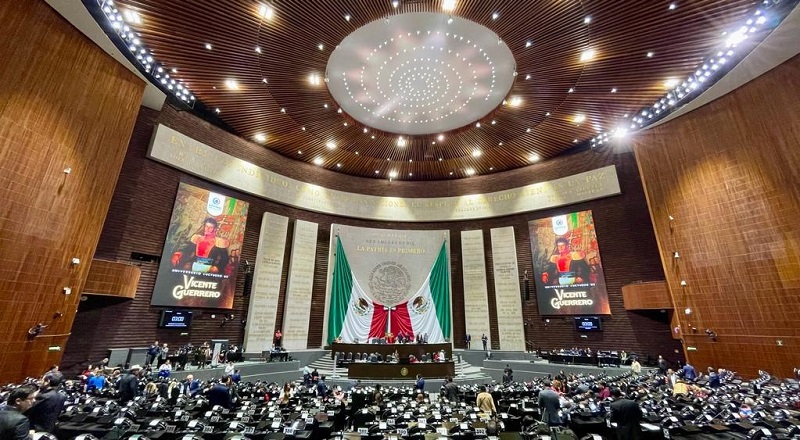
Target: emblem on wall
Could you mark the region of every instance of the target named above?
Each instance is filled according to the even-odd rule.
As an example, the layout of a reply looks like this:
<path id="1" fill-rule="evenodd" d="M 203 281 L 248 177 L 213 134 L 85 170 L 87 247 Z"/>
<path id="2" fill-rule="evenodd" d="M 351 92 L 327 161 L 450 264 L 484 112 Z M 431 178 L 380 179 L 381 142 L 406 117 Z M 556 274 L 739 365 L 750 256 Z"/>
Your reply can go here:
<path id="1" fill-rule="evenodd" d="M 386 305 L 396 305 L 402 302 L 408 295 L 411 285 L 411 277 L 407 269 L 399 263 L 394 261 L 384 261 L 375 266 L 370 273 L 369 282 L 370 293 L 373 299 L 377 302 Z"/>

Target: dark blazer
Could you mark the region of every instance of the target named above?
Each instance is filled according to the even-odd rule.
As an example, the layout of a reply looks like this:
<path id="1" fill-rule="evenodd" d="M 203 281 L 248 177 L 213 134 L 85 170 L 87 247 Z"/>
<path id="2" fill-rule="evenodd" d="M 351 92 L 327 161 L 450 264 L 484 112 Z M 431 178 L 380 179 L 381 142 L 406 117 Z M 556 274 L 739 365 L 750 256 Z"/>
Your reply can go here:
<path id="1" fill-rule="evenodd" d="M 29 440 L 30 423 L 28 418 L 12 407 L 5 407 L 0 412 L 0 440 Z"/>
<path id="2" fill-rule="evenodd" d="M 222 384 L 217 383 L 208 391 L 207 396 L 209 400 L 209 403 L 212 407 L 216 405 L 220 405 L 224 408 L 230 408 L 232 403 L 232 398 L 231 393 L 229 388 Z"/>
<path id="3" fill-rule="evenodd" d="M 636 440 L 640 438 L 641 434 L 641 428 L 640 423 L 642 419 L 642 413 L 638 403 L 628 399 L 618 399 L 611 404 L 611 422 L 617 422 L 617 427 L 616 431 L 618 440 Z"/>
<path id="4" fill-rule="evenodd" d="M 138 393 L 138 378 L 135 374 L 127 373 L 121 377 L 118 384 L 120 401 L 124 402 L 132 400 Z"/>
<path id="5" fill-rule="evenodd" d="M 67 397 L 56 389 L 48 389 L 47 391 L 37 395 L 36 401 L 32 407 L 24 413 L 29 418 L 31 426 L 38 431 L 44 431 L 52 433 L 54 429 L 59 415 L 63 408 Z"/>

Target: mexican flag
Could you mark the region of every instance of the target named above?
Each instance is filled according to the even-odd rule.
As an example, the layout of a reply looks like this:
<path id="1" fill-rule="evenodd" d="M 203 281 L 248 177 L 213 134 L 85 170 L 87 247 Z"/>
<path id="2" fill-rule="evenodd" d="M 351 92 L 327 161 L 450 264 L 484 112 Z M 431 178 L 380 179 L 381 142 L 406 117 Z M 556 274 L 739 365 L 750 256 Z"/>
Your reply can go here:
<path id="1" fill-rule="evenodd" d="M 372 301 L 354 277 L 339 237 L 337 235 L 328 329 L 328 344 L 340 335 L 344 342 L 358 342 L 363 343 L 374 337 L 383 337 L 388 330 L 395 335 L 401 333 L 408 338 L 426 334 L 430 343 L 449 341 L 451 321 L 450 312 L 449 273 L 445 242 L 443 243 L 436 260 L 424 283 L 407 302 L 389 307 Z"/>

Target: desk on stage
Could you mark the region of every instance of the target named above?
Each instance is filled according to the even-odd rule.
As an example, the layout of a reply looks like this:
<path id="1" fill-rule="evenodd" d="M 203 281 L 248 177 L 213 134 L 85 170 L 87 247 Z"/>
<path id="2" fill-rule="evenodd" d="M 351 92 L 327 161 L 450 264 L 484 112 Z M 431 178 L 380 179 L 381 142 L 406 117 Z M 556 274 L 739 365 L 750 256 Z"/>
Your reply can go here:
<path id="1" fill-rule="evenodd" d="M 432 354 L 439 351 L 444 350 L 446 359 L 451 360 L 453 359 L 451 343 L 440 343 L 418 344 L 413 343 L 405 344 L 367 344 L 337 343 L 333 342 L 331 349 L 331 359 L 335 359 L 335 353 L 340 352 L 345 354 L 350 353 L 379 353 L 385 358 L 396 350 L 401 358 L 408 358 L 412 353 L 417 359 L 421 359 L 422 355 L 426 353 Z"/>
<path id="2" fill-rule="evenodd" d="M 551 354 L 546 357 L 552 363 L 601 366 L 620 366 L 620 359 L 618 356 L 604 355 L 597 355 L 587 356 L 564 354 Z"/>
<path id="3" fill-rule="evenodd" d="M 348 365 L 348 377 L 355 379 L 415 379 L 416 375 L 419 374 L 426 378 L 443 378 L 446 376 L 455 376 L 455 366 L 454 362 L 432 362 L 405 364 L 395 363 L 382 363 L 356 362 Z"/>

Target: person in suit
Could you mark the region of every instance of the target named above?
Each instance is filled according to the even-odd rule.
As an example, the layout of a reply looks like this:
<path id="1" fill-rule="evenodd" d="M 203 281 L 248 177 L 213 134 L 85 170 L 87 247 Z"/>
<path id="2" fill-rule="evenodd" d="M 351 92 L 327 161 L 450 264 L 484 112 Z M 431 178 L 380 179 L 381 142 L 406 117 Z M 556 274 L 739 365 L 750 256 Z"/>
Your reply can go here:
<path id="1" fill-rule="evenodd" d="M 468 332 L 466 335 L 465 342 L 465 349 L 469 350 L 470 348 L 471 340 L 471 336 Z"/>
<path id="2" fill-rule="evenodd" d="M 611 405 L 611 412 L 610 419 L 612 423 L 617 423 L 616 432 L 618 440 L 636 440 L 640 438 L 641 434 L 641 428 L 640 423 L 642 419 L 642 412 L 638 403 L 630 399 L 624 398 L 620 389 L 614 388 L 611 393 L 615 400 Z"/>
<path id="3" fill-rule="evenodd" d="M 209 400 L 209 405 L 212 407 L 219 404 L 222 408 L 230 409 L 232 402 L 231 387 L 231 381 L 229 376 L 225 376 L 208 391 L 207 396 Z"/>
<path id="4" fill-rule="evenodd" d="M 544 389 L 539 392 L 538 400 L 538 404 L 542 411 L 542 421 L 546 423 L 549 426 L 558 426 L 562 424 L 562 420 L 559 413 L 560 409 L 560 400 L 559 391 L 561 384 L 559 380 L 554 380 L 549 388 Z"/>
<path id="5" fill-rule="evenodd" d="M 425 381 L 422 375 L 421 374 L 417 374 L 416 379 L 416 385 L 415 385 L 417 390 L 423 390 L 424 392 Z"/>
<path id="6" fill-rule="evenodd" d="M 29 440 L 30 420 L 23 413 L 32 407 L 37 393 L 36 387 L 25 385 L 12 390 L 7 399 L 6 406 L 0 409 L 0 439 L 7 440 Z"/>
<path id="7" fill-rule="evenodd" d="M 496 408 L 493 397 L 487 390 L 486 386 L 482 385 L 478 394 L 476 398 L 476 405 L 479 409 L 481 411 L 488 414 L 492 414 L 496 413 Z"/>
<path id="8" fill-rule="evenodd" d="M 488 338 L 484 333 L 481 338 L 483 347 L 483 350 L 486 351 L 487 349 L 488 342 Z"/>
<path id="9" fill-rule="evenodd" d="M 141 371 L 141 366 L 137 365 L 133 365 L 127 373 L 122 375 L 118 383 L 120 402 L 125 402 L 133 400 L 138 393 L 139 387 L 139 375 Z"/>
<path id="10" fill-rule="evenodd" d="M 31 426 L 37 431 L 44 431 L 52 433 L 55 427 L 58 417 L 62 410 L 67 397 L 62 393 L 58 389 L 64 377 L 60 374 L 52 375 L 47 375 L 47 381 L 43 390 L 37 395 L 36 400 L 32 407 L 24 414 L 29 418 Z"/>

